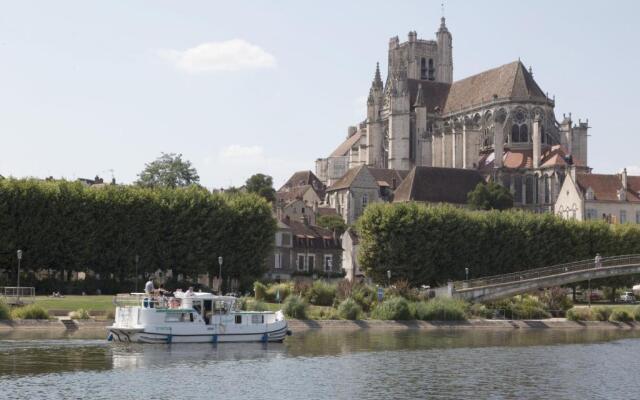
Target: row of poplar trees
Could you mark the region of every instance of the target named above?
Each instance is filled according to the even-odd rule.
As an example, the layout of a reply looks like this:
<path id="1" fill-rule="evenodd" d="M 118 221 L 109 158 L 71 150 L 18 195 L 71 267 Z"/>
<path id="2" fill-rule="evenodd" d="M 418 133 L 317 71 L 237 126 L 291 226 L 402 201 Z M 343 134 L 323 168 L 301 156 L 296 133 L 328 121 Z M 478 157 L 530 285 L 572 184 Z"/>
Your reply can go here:
<path id="1" fill-rule="evenodd" d="M 470 278 L 501 274 L 592 258 L 598 253 L 604 257 L 617 255 L 640 254 L 640 227 L 631 224 L 619 225 L 610 225 L 603 222 L 583 222 L 561 219 L 551 214 L 536 214 L 520 211 L 470 211 L 447 206 L 430 206 L 415 203 L 371 204 L 358 221 L 356 228 L 360 236 L 361 249 L 358 256 L 361 266 L 376 282 L 387 283 L 387 270 L 391 270 L 393 280 L 406 280 L 413 285 L 443 285 L 449 280 L 465 280 L 465 268 L 469 268 Z"/>
<path id="2" fill-rule="evenodd" d="M 174 189 L 108 185 L 98 188 L 91 188 L 77 182 L 0 179 L 0 275 L 5 282 L 0 282 L 0 286 L 16 282 L 16 249 L 23 250 L 22 269 L 24 273 L 23 282 L 30 282 L 41 292 L 48 290 L 63 290 L 69 272 L 92 272 L 91 276 L 99 276 L 101 282 L 94 284 L 105 293 L 132 289 L 136 268 L 143 279 L 151 272 L 171 270 L 174 276 L 181 274 L 192 279 L 203 273 L 218 274 L 218 257 L 223 256 L 223 277 L 249 282 L 263 275 L 266 267 L 265 261 L 272 248 L 276 226 L 268 202 L 261 197 L 251 194 L 213 194 L 198 186 Z M 40 271 L 39 283 L 35 282 L 35 271 Z"/>

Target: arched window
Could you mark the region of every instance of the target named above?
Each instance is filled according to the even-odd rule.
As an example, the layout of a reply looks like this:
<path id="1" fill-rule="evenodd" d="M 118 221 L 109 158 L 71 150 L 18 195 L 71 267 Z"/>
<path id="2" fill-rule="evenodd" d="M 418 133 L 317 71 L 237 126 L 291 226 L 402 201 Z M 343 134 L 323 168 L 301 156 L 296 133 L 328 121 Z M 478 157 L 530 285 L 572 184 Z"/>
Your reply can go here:
<path id="1" fill-rule="evenodd" d="M 426 59 L 425 58 L 421 58 L 421 79 L 427 79 L 428 77 L 428 72 L 427 68 Z"/>
<path id="2" fill-rule="evenodd" d="M 513 124 L 511 130 L 511 142 L 514 143 L 519 142 L 519 127 L 517 124 Z"/>
<path id="3" fill-rule="evenodd" d="M 525 143 L 529 141 L 528 136 L 528 128 L 526 124 L 524 124 L 520 126 L 520 142 L 525 142 Z"/>
<path id="4" fill-rule="evenodd" d="M 434 80 L 434 74 L 435 70 L 434 67 L 434 63 L 433 59 L 429 59 L 428 74 L 428 79 L 430 80 Z"/>

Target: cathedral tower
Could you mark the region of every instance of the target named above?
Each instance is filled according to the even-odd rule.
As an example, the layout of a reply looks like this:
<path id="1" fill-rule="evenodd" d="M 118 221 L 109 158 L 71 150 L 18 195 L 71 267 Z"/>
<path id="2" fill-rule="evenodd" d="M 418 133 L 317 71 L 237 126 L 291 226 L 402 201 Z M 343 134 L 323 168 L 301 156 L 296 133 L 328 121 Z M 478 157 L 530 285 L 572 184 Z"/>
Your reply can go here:
<path id="1" fill-rule="evenodd" d="M 453 81 L 453 71 L 452 48 L 452 37 L 446 26 L 444 17 L 442 17 L 440 27 L 436 35 L 437 39 L 438 55 L 437 82 L 452 83 Z"/>
<path id="2" fill-rule="evenodd" d="M 367 102 L 367 118 L 366 122 L 367 130 L 366 149 L 367 153 L 365 163 L 370 166 L 377 168 L 384 168 L 386 164 L 386 155 L 384 151 L 384 137 L 381 118 L 381 110 L 383 106 L 383 85 L 379 68 L 379 64 L 377 64 L 375 73 L 370 90 Z"/>

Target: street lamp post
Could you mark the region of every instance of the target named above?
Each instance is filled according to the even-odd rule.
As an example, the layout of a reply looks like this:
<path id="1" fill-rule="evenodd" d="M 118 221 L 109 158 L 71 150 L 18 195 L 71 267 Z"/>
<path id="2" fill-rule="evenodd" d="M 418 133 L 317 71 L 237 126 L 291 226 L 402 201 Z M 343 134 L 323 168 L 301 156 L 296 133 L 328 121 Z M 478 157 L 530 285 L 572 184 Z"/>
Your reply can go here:
<path id="1" fill-rule="evenodd" d="M 137 253 L 135 256 L 135 292 L 138 292 L 138 272 L 139 256 Z"/>
<path id="2" fill-rule="evenodd" d="M 391 285 L 391 270 L 387 270 L 388 284 L 389 288 Z"/>
<path id="3" fill-rule="evenodd" d="M 23 253 L 22 250 L 18 249 L 17 252 L 18 267 L 17 276 L 17 301 L 18 305 L 20 301 L 20 279 L 21 265 L 21 261 Z"/>
<path id="4" fill-rule="evenodd" d="M 223 262 L 223 257 L 221 256 L 218 257 L 219 269 L 219 273 L 218 277 L 219 281 L 219 286 L 218 290 L 220 295 L 222 294 L 222 279 L 221 270 Z"/>

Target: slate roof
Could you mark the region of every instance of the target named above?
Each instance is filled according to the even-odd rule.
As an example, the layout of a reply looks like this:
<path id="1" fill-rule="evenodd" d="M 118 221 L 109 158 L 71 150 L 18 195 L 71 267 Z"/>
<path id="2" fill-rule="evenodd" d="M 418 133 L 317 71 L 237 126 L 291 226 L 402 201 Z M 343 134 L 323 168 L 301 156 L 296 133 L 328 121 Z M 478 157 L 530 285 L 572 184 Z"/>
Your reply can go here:
<path id="1" fill-rule="evenodd" d="M 315 225 L 310 225 L 287 218 L 286 218 L 280 222 L 289 227 L 293 235 L 299 238 L 312 239 L 325 239 L 331 241 L 325 244 L 324 240 L 316 242 L 314 247 L 319 247 L 341 249 L 341 245 L 340 241 L 336 240 L 332 231 Z"/>
<path id="2" fill-rule="evenodd" d="M 372 168 L 363 165 L 349 169 L 342 178 L 337 181 L 327 189 L 327 192 L 346 188 L 350 187 L 355 179 L 362 170 L 363 169 L 367 169 L 377 182 L 379 186 L 383 186 L 386 182 L 385 186 L 392 187 L 395 179 L 396 187 L 402 182 L 407 175 L 409 171 L 403 171 L 390 169 Z"/>
<path id="3" fill-rule="evenodd" d="M 621 176 L 617 174 L 610 175 L 600 174 L 578 174 L 576 177 L 578 187 L 584 196 L 589 187 L 593 190 L 595 201 L 618 201 L 618 190 L 622 189 L 622 183 Z M 632 202 L 640 202 L 640 176 L 627 176 L 627 201 Z"/>
<path id="4" fill-rule="evenodd" d="M 412 201 L 437 203 L 467 204 L 467 195 L 470 191 L 474 190 L 478 183 L 484 182 L 481 175 L 475 170 L 451 168 L 421 167 L 414 167 L 405 179 L 396 190 L 394 194 L 394 202 L 405 202 Z"/>
<path id="5" fill-rule="evenodd" d="M 322 199 L 323 198 L 326 187 L 312 171 L 306 171 L 299 171 L 294 173 L 284 185 L 280 188 L 276 194 L 277 199 L 279 195 L 286 199 L 296 198 L 301 197 L 310 186 L 315 190 L 317 195 Z M 292 192 L 292 194 L 287 194 L 287 192 Z"/>
<path id="6" fill-rule="evenodd" d="M 428 112 L 434 112 L 437 106 L 443 114 L 455 113 L 463 109 L 493 101 L 494 95 L 501 99 L 519 99 L 547 101 L 547 97 L 537 84 L 530 73 L 520 61 L 516 61 L 497 67 L 449 84 L 425 80 L 408 79 L 408 86 L 410 97 L 410 105 L 416 102 L 418 86 L 422 87 L 422 101 L 426 104 Z"/>
<path id="7" fill-rule="evenodd" d="M 362 135 L 362 131 L 358 131 L 343 142 L 331 153 L 330 157 L 346 156 L 349 152 L 353 145 L 358 142 Z"/>
<path id="8" fill-rule="evenodd" d="M 286 190 L 281 190 L 275 193 L 276 200 L 278 203 L 282 202 L 287 203 L 294 200 L 302 199 L 307 190 L 314 189 L 309 185 L 305 185 L 303 186 L 293 187 Z"/>

